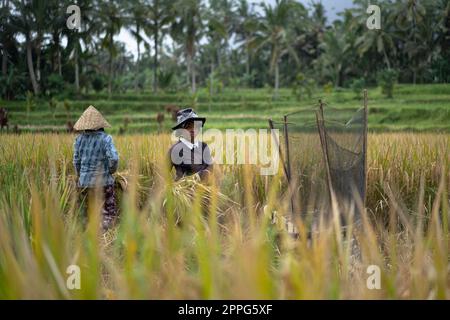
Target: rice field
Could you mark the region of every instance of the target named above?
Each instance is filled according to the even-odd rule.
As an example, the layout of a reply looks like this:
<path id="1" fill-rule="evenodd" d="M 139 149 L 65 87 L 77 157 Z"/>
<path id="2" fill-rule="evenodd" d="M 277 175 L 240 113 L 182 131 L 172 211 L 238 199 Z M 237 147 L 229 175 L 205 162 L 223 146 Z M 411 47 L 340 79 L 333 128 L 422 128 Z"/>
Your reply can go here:
<path id="1" fill-rule="evenodd" d="M 450 177 L 450 135 L 431 133 L 371 133 L 368 144 L 368 193 L 361 226 L 343 233 L 335 210 L 332 221 L 322 221 L 317 230 L 308 237 L 308 225 L 299 220 L 296 224 L 301 233 L 298 239 L 292 239 L 280 223 L 272 223 L 272 214 L 288 215 L 289 202 L 282 170 L 276 176 L 260 176 L 258 165 L 216 165 L 210 183 L 206 185 L 193 178 L 174 182 L 167 169 L 165 156 L 171 142 L 168 134 L 129 135 L 113 137 L 120 156 L 118 180 L 124 190 L 119 195 L 121 221 L 117 227 L 103 234 L 99 228 L 99 198 L 88 208 L 89 222 L 85 228 L 81 223 L 72 163 L 73 135 L 41 134 L 0 135 L 0 299 L 350 299 L 450 299 L 449 233 Z M 307 140 L 299 139 L 298 153 L 307 164 L 305 175 L 316 163 L 317 150 L 307 145 Z M 80 289 L 68 289 L 66 281 L 70 264 L 80 267 Z M 381 289 L 369 289 L 367 268 L 374 265 L 380 268 Z M 358 254 L 353 250 L 357 242 Z"/>
<path id="2" fill-rule="evenodd" d="M 144 134 L 161 131 L 170 133 L 173 122 L 171 114 L 165 111 L 166 105 L 191 106 L 201 115 L 207 117 L 207 127 L 220 129 L 237 128 L 268 128 L 267 118 L 280 119 L 285 114 L 300 110 L 309 111 L 317 104 L 319 99 L 326 102 L 329 106 L 339 109 L 354 109 L 362 106 L 361 97 L 356 96 L 352 90 L 341 88 L 332 92 L 325 92 L 319 87 L 311 97 L 297 100 L 289 88 L 280 89 L 278 100 L 273 100 L 271 91 L 264 89 L 227 88 L 210 98 L 208 89 L 200 88 L 197 95 L 193 96 L 188 92 L 168 93 L 139 92 L 116 93 L 109 99 L 106 93 L 92 93 L 71 99 L 59 98 L 55 107 L 51 107 L 46 99 L 34 99 L 31 109 L 25 98 L 13 101 L 0 101 L 0 106 L 7 108 L 9 112 L 9 123 L 11 127 L 17 126 L 21 132 L 36 133 L 65 132 L 67 120 L 74 123 L 85 109 L 92 104 L 104 115 L 112 126 L 110 132 L 116 134 L 120 133 L 120 128 L 124 128 L 127 134 Z M 384 98 L 380 88 L 369 88 L 369 126 L 372 131 L 381 132 L 391 131 L 440 132 L 450 133 L 450 86 L 446 84 L 398 84 L 393 99 Z M 165 117 L 160 128 L 156 119 L 157 113 L 163 113 Z M 312 113 L 304 112 L 305 116 Z"/>

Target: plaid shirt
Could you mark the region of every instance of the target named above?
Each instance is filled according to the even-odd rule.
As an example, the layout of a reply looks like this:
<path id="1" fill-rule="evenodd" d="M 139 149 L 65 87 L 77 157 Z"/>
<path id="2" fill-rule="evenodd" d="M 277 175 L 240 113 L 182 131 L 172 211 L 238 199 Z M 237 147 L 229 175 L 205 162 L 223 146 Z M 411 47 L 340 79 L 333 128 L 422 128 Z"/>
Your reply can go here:
<path id="1" fill-rule="evenodd" d="M 83 133 L 76 138 L 74 145 L 74 153 L 73 162 L 76 172 L 79 177 L 79 187 L 92 187 L 98 184 L 102 186 L 114 185 L 114 179 L 112 175 L 117 169 L 118 163 L 118 154 L 113 143 L 112 137 L 101 131 L 95 131 L 97 132 Z"/>

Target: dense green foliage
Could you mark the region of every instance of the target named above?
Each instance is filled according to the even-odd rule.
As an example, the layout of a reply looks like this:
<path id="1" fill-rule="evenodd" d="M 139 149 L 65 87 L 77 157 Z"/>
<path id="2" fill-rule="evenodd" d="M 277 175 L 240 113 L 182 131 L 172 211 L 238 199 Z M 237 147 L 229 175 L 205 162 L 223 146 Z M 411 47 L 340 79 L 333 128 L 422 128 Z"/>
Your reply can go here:
<path id="1" fill-rule="evenodd" d="M 72 160 L 73 136 L 48 134 L 0 135 L 0 245 L 0 299 L 285 299 L 448 299 L 450 295 L 448 283 L 449 262 L 448 258 L 449 236 L 448 219 L 449 169 L 450 135 L 441 134 L 383 133 L 369 135 L 367 208 L 362 229 L 354 231 L 362 254 L 359 259 L 352 248 L 352 232 L 341 233 L 338 218 L 331 224 L 322 224 L 309 240 L 305 231 L 296 242 L 288 236 L 281 221 L 276 225 L 271 224 L 270 216 L 275 210 L 280 216 L 289 214 L 287 194 L 278 187 L 286 182 L 280 176 L 259 176 L 258 165 L 216 165 L 212 185 L 203 185 L 190 178 L 173 183 L 161 164 L 170 143 L 169 135 L 131 135 L 114 138 L 120 157 L 120 175 L 128 179 L 129 185 L 119 200 L 121 204 L 121 221 L 117 227 L 103 234 L 98 230 L 99 204 L 94 202 L 87 228 L 83 230 L 79 217 Z M 73 263 L 81 267 L 81 290 L 67 290 L 67 267 Z M 381 290 L 368 290 L 368 265 L 381 267 Z M 308 149 L 309 142 L 306 136 L 294 147 L 312 170 L 318 163 L 308 161 L 316 149 Z M 174 221 L 181 213 L 182 224 L 175 226 Z M 298 221 L 300 230 L 308 230 L 309 226 Z"/>
<path id="2" fill-rule="evenodd" d="M 397 73 L 399 83 L 448 83 L 450 79 L 450 3 L 445 0 L 396 0 L 370 1 L 381 6 L 381 30 L 369 30 L 366 25 L 369 15 L 366 11 L 369 1 L 355 0 L 353 6 L 341 13 L 337 21 L 327 21 L 325 7 L 317 1 L 307 6 L 293 0 L 278 0 L 271 4 L 252 5 L 246 0 L 143 0 L 123 1 L 113 0 L 77 1 L 81 11 L 81 31 L 69 30 L 66 26 L 68 1 L 38 1 L 0 0 L 0 42 L 1 54 L 0 93 L 3 99 L 25 99 L 27 90 L 46 98 L 56 95 L 72 96 L 85 92 L 107 90 L 109 95 L 130 90 L 140 91 L 145 89 L 194 92 L 200 87 L 274 87 L 274 96 L 278 96 L 278 87 L 292 87 L 300 96 L 308 96 L 313 84 L 324 85 L 331 83 L 337 87 L 350 87 L 355 79 L 365 78 L 365 85 L 376 85 L 380 74 Z M 138 45 L 137 60 L 116 37 L 124 29 L 128 30 Z M 386 95 L 392 95 L 385 78 L 380 85 L 386 86 Z M 303 74 L 304 80 L 299 80 L 299 74 Z"/>

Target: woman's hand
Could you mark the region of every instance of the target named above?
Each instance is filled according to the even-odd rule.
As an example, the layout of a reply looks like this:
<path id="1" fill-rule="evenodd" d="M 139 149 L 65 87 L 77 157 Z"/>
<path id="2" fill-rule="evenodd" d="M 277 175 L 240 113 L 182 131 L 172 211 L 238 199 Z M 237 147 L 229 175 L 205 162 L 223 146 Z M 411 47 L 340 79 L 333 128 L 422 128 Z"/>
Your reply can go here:
<path id="1" fill-rule="evenodd" d="M 203 170 L 202 170 L 198 172 L 198 173 L 200 177 L 201 181 L 204 181 L 202 182 L 209 180 L 210 175 L 211 177 L 211 172 L 207 169 Z"/>

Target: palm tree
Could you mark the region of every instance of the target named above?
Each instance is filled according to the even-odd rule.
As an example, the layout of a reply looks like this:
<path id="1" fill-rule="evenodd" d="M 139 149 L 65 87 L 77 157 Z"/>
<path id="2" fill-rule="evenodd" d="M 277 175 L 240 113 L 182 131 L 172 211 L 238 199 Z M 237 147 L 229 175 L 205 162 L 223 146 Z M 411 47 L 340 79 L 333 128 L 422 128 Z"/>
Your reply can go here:
<path id="1" fill-rule="evenodd" d="M 313 4 L 314 11 L 313 11 L 311 19 L 311 29 L 307 31 L 312 34 L 314 41 L 312 46 L 313 46 L 315 50 L 313 55 L 316 60 L 319 56 L 320 52 L 318 49 L 319 44 L 321 43 L 323 34 L 326 28 L 326 24 L 327 20 L 324 5 L 320 2 L 318 2 Z"/>
<path id="2" fill-rule="evenodd" d="M 49 4 L 44 1 L 31 1 L 32 5 L 32 11 L 34 18 L 34 24 L 35 28 L 33 29 L 36 31 L 35 46 L 34 44 L 36 55 L 36 79 L 39 83 L 41 80 L 41 55 L 42 43 L 44 40 L 44 33 L 46 32 L 49 25 L 48 14 Z"/>
<path id="3" fill-rule="evenodd" d="M 80 79 L 84 69 L 85 69 L 88 64 L 88 53 L 89 47 L 93 45 L 94 41 L 94 35 L 102 26 L 92 18 L 90 13 L 92 13 L 95 8 L 91 1 L 87 0 L 79 0 L 76 4 L 80 7 L 80 11 L 84 13 L 84 14 L 80 30 L 72 30 L 64 29 L 64 34 L 68 39 L 68 44 L 66 49 L 69 53 L 70 60 L 74 67 L 74 83 L 76 92 L 80 93 Z M 80 68 L 80 61 L 82 61 L 84 68 Z"/>
<path id="4" fill-rule="evenodd" d="M 210 0 L 208 10 L 206 16 L 208 23 L 209 35 L 213 42 L 216 52 L 216 58 L 217 64 L 222 73 L 227 79 L 231 79 L 231 68 L 229 59 L 230 55 L 230 49 L 229 40 L 235 31 L 237 24 L 237 16 L 235 10 L 235 0 Z"/>
<path id="5" fill-rule="evenodd" d="M 175 5 L 176 18 L 172 26 L 172 38 L 183 45 L 187 62 L 188 77 L 190 75 L 191 90 L 193 94 L 196 92 L 196 77 L 194 61 L 196 50 L 196 46 L 200 38 L 203 25 L 202 18 L 204 8 L 201 0 L 178 0 Z"/>
<path id="6" fill-rule="evenodd" d="M 323 35 L 323 41 L 320 46 L 323 52 L 320 58 L 323 66 L 331 75 L 334 81 L 335 87 L 341 86 L 343 82 L 343 77 L 347 70 L 349 64 L 347 59 L 350 47 L 347 45 L 346 38 L 346 34 L 343 29 L 339 24 L 335 24 L 332 29 L 327 30 Z"/>
<path id="7" fill-rule="evenodd" d="M 450 65 L 450 27 L 450 2 L 446 0 L 440 0 L 434 9 L 435 15 L 437 18 L 437 26 L 435 30 L 438 35 L 437 41 L 439 42 L 441 55 L 440 56 L 442 60 L 446 65 Z M 440 68 L 440 79 L 446 79 L 448 80 L 443 80 L 448 82 L 450 78 L 450 68 L 445 68 L 445 66 Z"/>
<path id="8" fill-rule="evenodd" d="M 279 82 L 279 66 L 281 58 L 288 53 L 299 64 L 299 59 L 292 46 L 293 38 L 290 28 L 291 19 L 293 11 L 297 9 L 296 3 L 290 0 L 276 0 L 274 7 L 265 3 L 262 6 L 264 15 L 259 18 L 258 30 L 251 42 L 251 47 L 256 47 L 257 50 L 267 46 L 271 47 L 270 71 L 274 72 L 275 82 L 275 87 L 274 98 L 278 98 Z"/>
<path id="9" fill-rule="evenodd" d="M 34 94 L 37 95 L 40 93 L 40 86 L 41 74 L 40 70 L 41 58 L 41 46 L 44 39 L 44 33 L 48 24 L 47 18 L 48 8 L 48 4 L 44 1 L 13 0 L 12 2 L 14 6 L 19 14 L 15 15 L 12 23 L 17 30 L 24 35 L 27 55 L 27 62 L 28 70 L 33 89 Z M 36 56 L 36 67 L 34 66 L 33 57 L 33 50 Z M 33 37 L 34 33 L 37 35 Z"/>
<path id="10" fill-rule="evenodd" d="M 14 34 L 13 29 L 10 24 L 10 18 L 11 14 L 10 9 L 9 0 L 2 0 L 2 5 L 0 9 L 0 18 L 3 22 L 0 25 L 0 43 L 2 46 L 2 54 L 1 73 L 3 77 L 7 77 L 8 57 L 8 48 L 13 41 L 14 43 Z"/>
<path id="11" fill-rule="evenodd" d="M 147 6 L 145 6 L 142 0 L 132 0 L 127 2 L 127 10 L 131 11 L 131 16 L 127 21 L 126 25 L 132 36 L 135 39 L 137 47 L 137 57 L 135 67 L 135 91 L 138 92 L 138 77 L 140 69 L 139 65 L 141 58 L 141 49 L 140 47 L 142 42 L 146 42 L 142 35 L 142 31 L 145 24 L 146 18 L 148 14 Z"/>
<path id="12" fill-rule="evenodd" d="M 66 25 L 66 16 L 61 14 L 65 8 L 69 5 L 67 0 L 62 2 L 49 2 L 48 14 L 49 24 L 50 25 L 49 32 L 51 34 L 50 57 L 50 61 L 52 68 L 52 72 L 56 72 L 62 77 L 62 68 L 61 45 L 61 39 L 65 30 L 67 30 Z"/>
<path id="13" fill-rule="evenodd" d="M 153 39 L 154 46 L 153 87 L 153 91 L 156 92 L 158 87 L 158 68 L 160 45 L 162 43 L 164 36 L 168 33 L 170 24 L 174 21 L 174 9 L 172 0 L 152 0 L 145 5 L 148 9 L 148 20 L 150 22 L 146 24 L 144 28 L 146 33 Z"/>
<path id="14" fill-rule="evenodd" d="M 112 90 L 113 68 L 113 61 L 117 53 L 117 49 L 114 40 L 114 36 L 119 33 L 122 27 L 123 22 L 121 16 L 121 9 L 119 4 L 120 2 L 116 0 L 101 0 L 98 4 L 97 13 L 102 25 L 102 30 L 106 31 L 101 41 L 101 46 L 107 50 L 109 55 L 108 68 L 108 94 L 111 98 Z"/>
<path id="15" fill-rule="evenodd" d="M 396 46 L 394 41 L 393 26 L 394 21 L 392 15 L 389 11 L 381 15 L 381 30 L 371 30 L 371 32 L 364 32 L 360 31 L 366 26 L 367 15 L 366 11 L 367 7 L 370 3 L 370 1 L 364 0 L 358 0 L 360 1 L 355 1 L 356 7 L 350 11 L 355 15 L 350 28 L 360 35 L 355 41 L 355 45 L 360 56 L 363 56 L 371 51 L 375 51 L 382 56 L 387 68 L 390 69 L 392 65 L 389 53 L 394 56 L 396 52 Z M 361 32 L 356 32 L 358 30 Z"/>
<path id="16" fill-rule="evenodd" d="M 222 45 L 222 41 L 228 37 L 225 25 L 214 15 L 210 15 L 207 20 L 208 25 L 206 34 L 208 39 L 208 44 L 203 46 L 202 45 L 202 50 L 206 55 L 209 59 L 210 69 L 210 77 L 209 92 L 211 98 L 214 92 L 214 82 L 215 64 L 220 68 L 221 60 L 221 55 L 220 51 Z M 209 108 L 211 105 L 209 103 Z"/>
<path id="17" fill-rule="evenodd" d="M 404 38 L 405 42 L 406 50 L 408 52 L 409 60 L 414 63 L 410 63 L 413 75 L 413 83 L 416 84 L 417 77 L 417 73 L 419 66 L 419 56 L 421 55 L 421 51 L 429 49 L 425 43 L 419 39 L 421 30 L 418 29 L 423 28 L 427 28 L 430 26 L 424 26 L 423 23 L 426 13 L 425 7 L 421 5 L 420 1 L 416 0 L 408 0 L 395 3 L 397 4 L 393 14 L 395 14 L 397 26 L 401 28 L 406 34 Z"/>
<path id="18" fill-rule="evenodd" d="M 257 31 L 258 23 L 256 16 L 254 13 L 253 6 L 251 8 L 246 0 L 240 0 L 237 10 L 238 22 L 236 27 L 236 31 L 237 41 L 242 43 L 241 46 L 245 51 L 246 59 L 246 78 L 248 82 L 247 85 L 250 85 L 250 72 L 251 56 L 252 52 L 251 47 L 251 39 L 253 34 Z"/>

